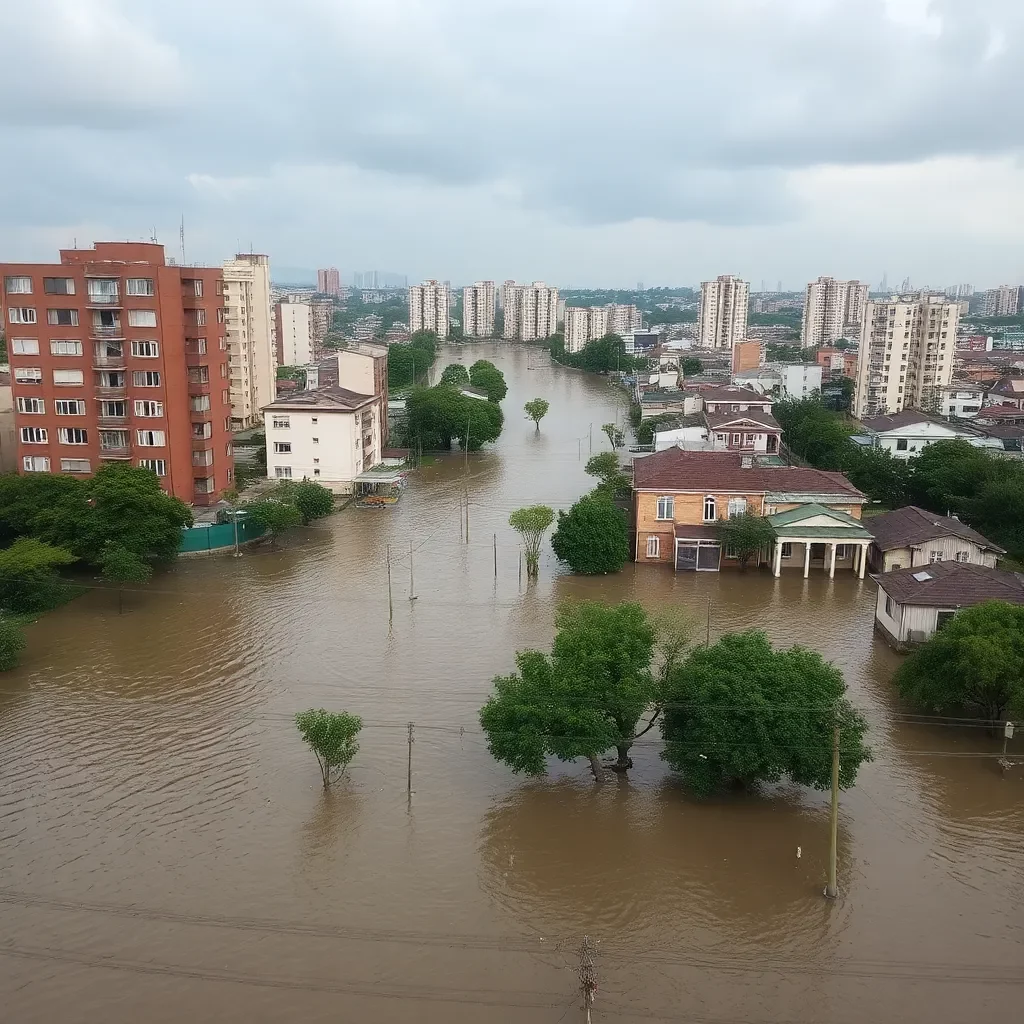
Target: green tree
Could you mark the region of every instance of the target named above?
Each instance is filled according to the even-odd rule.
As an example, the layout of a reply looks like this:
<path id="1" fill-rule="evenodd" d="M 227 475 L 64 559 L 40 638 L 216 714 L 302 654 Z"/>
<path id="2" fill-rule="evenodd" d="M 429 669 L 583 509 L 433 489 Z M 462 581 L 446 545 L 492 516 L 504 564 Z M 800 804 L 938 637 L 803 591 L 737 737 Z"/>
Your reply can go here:
<path id="1" fill-rule="evenodd" d="M 460 363 L 451 363 L 443 370 L 438 383 L 444 385 L 466 385 L 470 383 L 470 379 L 469 372 L 465 365 Z"/>
<path id="2" fill-rule="evenodd" d="M 486 392 L 490 401 L 497 403 L 504 399 L 508 390 L 504 375 L 492 362 L 480 359 L 473 363 L 469 370 L 469 381 L 475 387 L 480 388 Z"/>
<path id="3" fill-rule="evenodd" d="M 524 409 L 528 417 L 535 422 L 537 431 L 539 431 L 539 425 L 542 418 L 546 415 L 549 410 L 549 402 L 541 398 L 537 398 L 525 403 Z"/>
<path id="4" fill-rule="evenodd" d="M 1013 716 L 1024 716 L 1024 607 L 997 601 L 989 601 L 961 611 L 904 661 L 896 673 L 895 682 L 902 698 L 932 713 L 945 715 L 967 710 L 994 723 L 1008 713 Z"/>
<path id="5" fill-rule="evenodd" d="M 362 727 L 362 720 L 358 716 L 344 712 L 332 713 L 322 709 L 311 709 L 296 714 L 295 721 L 303 740 L 307 743 L 314 753 L 321 771 L 324 789 L 328 789 L 343 773 L 359 749 L 357 737 Z"/>
<path id="6" fill-rule="evenodd" d="M 477 451 L 486 443 L 496 441 L 502 431 L 504 417 L 501 409 L 497 402 L 459 396 L 463 404 L 461 409 L 469 416 L 461 415 L 456 434 L 460 439 L 460 445 L 464 450 L 468 446 L 470 451 Z"/>
<path id="7" fill-rule="evenodd" d="M 909 486 L 912 474 L 912 460 L 896 459 L 887 449 L 871 447 L 858 451 L 849 466 L 848 475 L 852 483 L 875 500 L 881 502 L 891 510 L 906 505 Z"/>
<path id="8" fill-rule="evenodd" d="M 619 461 L 619 457 L 613 452 L 604 452 L 591 456 L 585 466 L 586 473 L 596 477 L 600 482 L 596 490 L 612 498 L 627 496 L 631 490 L 631 480 L 623 471 Z"/>
<path id="9" fill-rule="evenodd" d="M 1005 547 L 1011 557 L 1018 561 L 1024 561 L 1024 470 L 1019 463 L 993 459 L 992 462 L 1002 462 L 1002 466 L 996 470 L 997 475 L 989 479 L 983 484 L 977 497 L 965 501 L 967 519 L 985 535 Z"/>
<path id="10" fill-rule="evenodd" d="M 528 576 L 535 577 L 539 575 L 539 554 L 544 535 L 554 521 L 554 511 L 546 506 L 538 505 L 518 509 L 511 514 L 509 523 L 522 537 Z"/>
<path id="11" fill-rule="evenodd" d="M 151 577 L 153 571 L 152 566 L 144 561 L 134 552 L 114 542 L 108 542 L 102 553 L 100 561 L 101 575 L 104 580 L 118 585 L 118 606 L 119 614 L 123 614 L 123 589 L 125 583 L 144 583 Z"/>
<path id="12" fill-rule="evenodd" d="M 699 358 L 692 357 L 684 357 L 681 364 L 681 371 L 684 377 L 696 375 L 703 372 L 703 364 Z"/>
<path id="13" fill-rule="evenodd" d="M 57 570 L 76 561 L 76 557 L 69 551 L 31 537 L 22 537 L 5 550 L 0 550 L 0 609 L 15 613 L 31 613 L 55 607 L 67 599 L 69 591 L 67 585 L 59 576 Z"/>
<path id="14" fill-rule="evenodd" d="M 929 444 L 913 461 L 913 470 L 909 486 L 912 502 L 942 515 L 952 512 L 958 515 L 966 511 L 971 500 L 977 498 L 994 471 L 993 460 L 982 450 L 973 446 L 965 439 L 958 438 Z"/>
<path id="15" fill-rule="evenodd" d="M 740 569 L 745 571 L 749 559 L 765 549 L 770 549 L 776 538 L 776 531 L 767 518 L 751 511 L 720 520 L 716 524 L 716 533 L 722 546 L 738 557 Z"/>
<path id="16" fill-rule="evenodd" d="M 546 755 L 566 761 L 587 757 L 597 781 L 605 777 L 599 756 L 614 747 L 618 754 L 618 768 L 629 768 L 629 751 L 638 734 L 636 726 L 657 697 L 657 682 L 651 670 L 657 631 L 640 605 L 628 603 L 610 607 L 590 602 L 562 606 L 555 617 L 556 633 L 550 656 L 535 650 L 520 651 L 516 657 L 518 672 L 493 679 L 494 692 L 479 714 L 492 756 L 518 772 L 543 775 Z"/>
<path id="17" fill-rule="evenodd" d="M 582 496 L 568 511 L 559 511 L 557 527 L 551 541 L 554 552 L 558 558 L 567 563 L 574 572 L 584 574 L 604 574 L 620 571 L 629 557 L 628 528 L 625 514 L 613 504 L 607 495 L 597 492 Z"/>
<path id="18" fill-rule="evenodd" d="M 0 618 L 0 671 L 7 671 L 16 667 L 20 662 L 20 657 L 26 643 L 23 630 L 16 624 L 5 618 Z"/>
<path id="19" fill-rule="evenodd" d="M 613 450 L 623 446 L 625 438 L 623 431 L 614 423 L 607 423 L 602 425 L 602 430 L 608 438 Z"/>
<path id="20" fill-rule="evenodd" d="M 334 511 L 334 496 L 329 489 L 312 480 L 304 479 L 300 481 L 283 481 L 278 485 L 276 496 L 281 500 L 292 504 L 300 513 L 303 525 L 308 525 L 313 520 L 326 517 Z"/>
<path id="21" fill-rule="evenodd" d="M 0 475 L 0 547 L 5 547 L 21 537 L 39 534 L 41 526 L 40 520 L 47 520 L 53 509 L 85 505 L 86 499 L 86 482 L 75 477 L 46 473 L 33 473 L 24 475 L 8 474 Z"/>
<path id="22" fill-rule="evenodd" d="M 291 503 L 270 498 L 249 503 L 244 506 L 249 521 L 262 528 L 269 534 L 272 543 L 276 544 L 278 538 L 285 530 L 293 528 L 301 524 L 302 516 L 299 510 Z"/>
<path id="23" fill-rule="evenodd" d="M 774 651 L 764 631 L 752 630 L 744 633 L 728 634 L 710 647 L 698 648 L 670 672 L 665 686 L 662 731 L 666 746 L 661 756 L 676 770 L 682 772 L 689 787 L 702 796 L 727 786 L 749 787 L 759 782 L 776 782 L 784 776 L 801 785 L 822 789 L 830 788 L 834 724 L 840 724 L 840 786 L 852 787 L 861 764 L 872 757 L 864 743 L 867 721 L 845 698 L 846 686 L 841 672 L 817 653 L 798 646 L 784 651 Z"/>

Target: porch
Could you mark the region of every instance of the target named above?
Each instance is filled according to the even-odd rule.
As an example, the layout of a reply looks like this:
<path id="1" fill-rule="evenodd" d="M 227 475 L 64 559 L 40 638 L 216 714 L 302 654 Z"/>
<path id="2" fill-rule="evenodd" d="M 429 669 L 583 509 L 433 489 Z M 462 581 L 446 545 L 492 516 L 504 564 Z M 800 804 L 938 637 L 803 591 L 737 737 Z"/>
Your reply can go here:
<path id="1" fill-rule="evenodd" d="M 868 553 L 873 537 L 859 521 L 846 513 L 833 510 L 820 505 L 810 504 L 770 516 L 769 521 L 777 533 L 770 560 L 774 577 L 780 576 L 784 566 L 802 566 L 804 578 L 808 577 L 812 568 L 820 568 L 833 578 L 837 567 L 850 569 L 863 579 L 866 571 Z"/>

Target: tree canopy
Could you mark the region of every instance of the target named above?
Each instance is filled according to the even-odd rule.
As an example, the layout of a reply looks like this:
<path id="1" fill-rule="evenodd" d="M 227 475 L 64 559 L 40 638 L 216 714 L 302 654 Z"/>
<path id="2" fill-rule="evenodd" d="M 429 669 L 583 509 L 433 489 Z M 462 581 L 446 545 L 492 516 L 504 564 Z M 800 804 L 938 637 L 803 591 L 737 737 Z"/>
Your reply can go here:
<path id="1" fill-rule="evenodd" d="M 465 385 L 470 383 L 470 378 L 469 371 L 465 365 L 461 363 L 450 363 L 444 368 L 438 382 L 439 384 L 454 385 Z"/>
<path id="2" fill-rule="evenodd" d="M 564 347 L 564 335 L 556 334 L 549 339 L 549 347 L 552 359 L 565 365 L 593 372 L 632 371 L 639 365 L 646 364 L 646 357 L 634 357 L 627 354 L 623 340 L 619 335 L 611 334 L 590 341 L 577 353 L 567 353 Z"/>
<path id="3" fill-rule="evenodd" d="M 326 517 L 334 511 L 334 496 L 330 490 L 313 480 L 304 479 L 300 481 L 283 480 L 279 483 L 274 493 L 275 497 L 292 505 L 299 511 L 303 525 L 307 525 L 313 520 Z"/>
<path id="4" fill-rule="evenodd" d="M 23 630 L 15 623 L 5 618 L 0 618 L 0 671 L 8 671 L 14 668 L 19 664 L 21 655 L 26 643 Z"/>
<path id="5" fill-rule="evenodd" d="M 624 432 L 614 423 L 607 423 L 602 425 L 602 430 L 608 438 L 613 450 L 623 446 L 625 439 Z"/>
<path id="6" fill-rule="evenodd" d="M 467 430 L 469 434 L 469 450 L 478 450 L 484 443 L 496 440 L 503 426 L 503 414 L 498 403 L 462 395 L 455 387 L 438 386 L 430 388 L 414 388 L 407 401 L 408 436 L 418 442 L 424 450 L 449 450 L 457 438 L 464 448 Z"/>
<path id="7" fill-rule="evenodd" d="M 625 513 L 615 506 L 606 494 L 595 491 L 583 496 L 566 511 L 559 511 L 557 527 L 551 541 L 554 552 L 558 558 L 567 563 L 574 572 L 584 574 L 600 574 L 620 571 L 629 557 L 628 526 Z"/>
<path id="8" fill-rule="evenodd" d="M 537 577 L 539 570 L 539 552 L 544 535 L 554 520 L 554 512 L 550 507 L 539 505 L 516 509 L 510 516 L 509 523 L 522 537 L 528 576 Z"/>
<path id="9" fill-rule="evenodd" d="M 484 390 L 487 394 L 489 401 L 497 403 L 504 399 L 508 390 L 504 375 L 492 362 L 481 359 L 473 363 L 469 369 L 469 383 L 473 386 Z"/>
<path id="10" fill-rule="evenodd" d="M 494 692 L 479 713 L 492 755 L 518 773 L 543 775 L 547 755 L 566 761 L 587 757 L 596 778 L 603 778 L 599 755 L 616 747 L 621 768 L 628 768 L 628 753 L 637 735 L 637 724 L 657 696 L 657 682 L 650 668 L 658 632 L 640 605 L 627 602 L 613 607 L 587 602 L 562 606 L 555 617 L 556 633 L 550 656 L 535 650 L 520 651 L 516 656 L 517 672 L 493 679 Z"/>
<path id="11" fill-rule="evenodd" d="M 528 417 L 534 421 L 539 432 L 540 420 L 546 415 L 549 410 L 549 402 L 542 398 L 536 398 L 525 403 L 524 409 Z"/>
<path id="12" fill-rule="evenodd" d="M 291 503 L 273 498 L 266 498 L 244 505 L 249 521 L 268 532 L 272 540 L 276 540 L 279 535 L 286 530 L 297 526 L 302 522 L 302 516 L 299 510 Z"/>
<path id="13" fill-rule="evenodd" d="M 690 356 L 682 359 L 680 368 L 684 377 L 699 374 L 703 372 L 703 362 L 698 358 Z"/>
<path id="14" fill-rule="evenodd" d="M 7 612 L 26 613 L 41 611 L 57 606 L 68 598 L 68 586 L 58 575 L 58 570 L 77 561 L 76 557 L 68 550 L 44 542 L 32 537 L 22 537 L 0 552 L 0 608 Z"/>
<path id="15" fill-rule="evenodd" d="M 585 472 L 597 478 L 600 482 L 595 490 L 613 498 L 626 496 L 630 493 L 632 485 L 630 479 L 623 470 L 617 454 L 613 451 L 599 453 L 590 457 L 585 466 Z"/>
<path id="16" fill-rule="evenodd" d="M 433 364 L 436 357 L 437 335 L 428 331 L 416 331 L 408 343 L 396 343 L 388 346 L 388 384 L 390 390 L 398 390 L 412 385 L 422 378 Z"/>
<path id="17" fill-rule="evenodd" d="M 773 544 L 776 538 L 776 532 L 767 518 L 749 510 L 741 514 L 719 520 L 716 524 L 716 533 L 724 549 L 738 558 L 741 570 L 745 569 L 750 558 Z"/>
<path id="18" fill-rule="evenodd" d="M 153 570 L 151 565 L 140 558 L 137 554 L 114 542 L 108 542 L 102 554 L 100 565 L 102 578 L 106 581 L 118 584 L 118 595 L 119 613 L 123 611 L 123 585 L 130 582 L 141 583 L 145 582 L 151 577 Z"/>
<path id="19" fill-rule="evenodd" d="M 872 757 L 864 742 L 868 722 L 845 698 L 846 686 L 840 671 L 817 653 L 798 646 L 784 651 L 773 650 L 765 632 L 753 630 L 725 636 L 712 646 L 699 648 L 667 675 L 661 724 L 665 747 L 662 756 L 698 795 L 705 795 L 725 787 L 777 781 L 786 776 L 796 783 L 818 789 L 830 788 L 834 724 L 840 724 L 840 786 L 847 789 L 854 784 L 860 765 Z"/>
<path id="20" fill-rule="evenodd" d="M 947 714 L 966 711 L 996 722 L 1006 714 L 1024 717 L 1024 607 L 997 601 L 990 601 L 962 610 L 902 663 L 895 676 L 897 688 L 904 699 L 934 714 Z"/>
<path id="21" fill-rule="evenodd" d="M 332 713 L 322 709 L 311 709 L 296 714 L 295 721 L 303 740 L 308 744 L 314 753 L 321 771 L 324 789 L 328 789 L 345 770 L 359 749 L 357 737 L 362 727 L 362 720 L 358 716 L 344 712 Z"/>

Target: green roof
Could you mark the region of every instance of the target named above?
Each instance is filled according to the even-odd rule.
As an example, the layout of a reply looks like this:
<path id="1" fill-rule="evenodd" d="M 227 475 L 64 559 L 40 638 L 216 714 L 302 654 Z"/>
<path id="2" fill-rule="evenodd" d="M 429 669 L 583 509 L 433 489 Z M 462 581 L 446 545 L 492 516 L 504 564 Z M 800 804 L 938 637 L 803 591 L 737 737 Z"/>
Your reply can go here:
<path id="1" fill-rule="evenodd" d="M 779 537 L 800 537 L 834 539 L 873 539 L 873 535 L 857 520 L 845 513 L 837 511 L 816 503 L 809 503 L 768 517 L 769 521 L 775 529 Z M 803 525 L 808 520 L 819 516 L 825 516 L 834 521 L 835 526 Z"/>

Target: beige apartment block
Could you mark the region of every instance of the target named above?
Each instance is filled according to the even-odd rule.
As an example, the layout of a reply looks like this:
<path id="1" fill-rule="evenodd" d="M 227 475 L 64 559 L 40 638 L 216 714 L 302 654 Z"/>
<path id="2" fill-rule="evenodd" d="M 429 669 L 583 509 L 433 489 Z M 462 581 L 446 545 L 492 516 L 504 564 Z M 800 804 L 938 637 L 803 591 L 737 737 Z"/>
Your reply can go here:
<path id="1" fill-rule="evenodd" d="M 275 399 L 276 363 L 273 336 L 273 316 L 271 307 L 269 257 L 261 254 L 239 254 L 232 260 L 226 261 L 223 266 L 225 319 L 233 429 L 244 429 L 261 422 L 263 406 Z"/>
<path id="2" fill-rule="evenodd" d="M 503 338 L 530 341 L 543 339 L 555 333 L 558 314 L 558 289 L 541 282 L 521 285 L 509 280 L 504 282 L 502 289 L 502 302 L 504 314 Z"/>
<path id="3" fill-rule="evenodd" d="M 494 333 L 495 321 L 496 290 L 494 281 L 480 281 L 463 289 L 463 332 L 466 337 L 492 337 Z"/>
<path id="4" fill-rule="evenodd" d="M 431 279 L 419 285 L 410 287 L 408 291 L 409 325 L 411 334 L 421 330 L 433 331 L 440 339 L 449 335 L 450 297 L 450 289 L 448 285 Z"/>
<path id="5" fill-rule="evenodd" d="M 746 339 L 749 296 L 749 283 L 729 275 L 721 275 L 715 281 L 702 282 L 698 329 L 698 345 L 702 348 L 731 350 L 736 343 Z"/>

